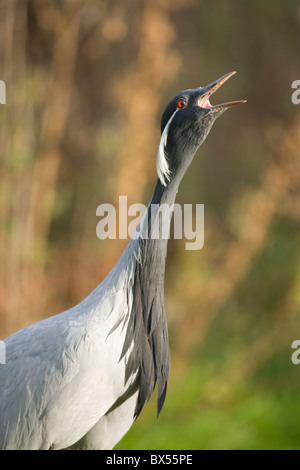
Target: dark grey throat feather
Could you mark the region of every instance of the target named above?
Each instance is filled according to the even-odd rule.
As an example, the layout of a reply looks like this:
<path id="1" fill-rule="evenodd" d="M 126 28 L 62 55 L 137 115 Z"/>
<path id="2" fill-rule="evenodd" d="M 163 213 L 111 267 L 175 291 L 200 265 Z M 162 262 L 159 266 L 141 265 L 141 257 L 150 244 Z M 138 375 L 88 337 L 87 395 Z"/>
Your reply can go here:
<path id="1" fill-rule="evenodd" d="M 168 333 L 164 304 L 164 278 L 167 249 L 167 240 L 160 237 L 156 239 L 151 238 L 153 207 L 163 203 L 172 205 L 175 199 L 176 191 L 172 184 L 166 188 L 158 181 L 152 200 L 148 207 L 146 216 L 148 221 L 148 236 L 139 239 L 139 261 L 136 262 L 133 285 L 133 301 L 132 310 L 128 322 L 125 340 L 121 358 L 125 355 L 134 340 L 134 345 L 126 365 L 125 381 L 138 371 L 139 377 L 139 393 L 135 413 L 135 418 L 139 415 L 145 403 L 149 401 L 156 384 L 157 386 L 157 414 L 161 411 L 165 399 L 170 368 L 170 357 Z M 154 221 L 159 224 L 159 219 Z"/>

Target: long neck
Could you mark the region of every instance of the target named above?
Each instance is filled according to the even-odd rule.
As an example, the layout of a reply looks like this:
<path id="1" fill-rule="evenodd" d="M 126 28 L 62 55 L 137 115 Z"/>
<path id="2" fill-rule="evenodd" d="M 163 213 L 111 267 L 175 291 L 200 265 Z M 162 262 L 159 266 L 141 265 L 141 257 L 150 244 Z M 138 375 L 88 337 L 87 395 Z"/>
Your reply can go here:
<path id="1" fill-rule="evenodd" d="M 169 204 L 173 204 L 175 200 L 179 185 L 180 181 L 176 180 L 172 180 L 167 186 L 163 186 L 160 180 L 158 178 L 157 182 L 150 204 L 159 204 L 164 203 Z"/>
<path id="2" fill-rule="evenodd" d="M 170 183 L 166 186 L 163 186 L 160 180 L 158 180 L 151 200 L 148 206 L 145 218 L 147 224 L 147 228 L 144 233 L 146 236 L 142 243 L 147 247 L 146 253 L 149 257 L 149 249 L 153 252 L 151 258 L 152 262 L 155 258 L 154 254 L 156 253 L 160 256 L 156 261 L 161 263 L 165 261 L 166 252 L 172 214 L 172 210 L 175 200 L 179 184 Z M 147 264 L 147 259 L 142 260 Z"/>
<path id="3" fill-rule="evenodd" d="M 144 285 L 142 290 L 148 294 L 143 297 L 144 306 L 148 312 L 151 308 L 152 296 L 159 297 L 162 304 L 164 297 L 164 279 L 167 251 L 167 247 L 170 231 L 170 227 L 173 211 L 173 206 L 177 193 L 178 185 L 170 183 L 167 187 L 163 186 L 160 180 L 158 180 L 151 200 L 148 206 L 144 219 L 145 226 L 139 242 L 140 256 L 140 262 L 137 270 L 139 273 L 139 281 Z"/>

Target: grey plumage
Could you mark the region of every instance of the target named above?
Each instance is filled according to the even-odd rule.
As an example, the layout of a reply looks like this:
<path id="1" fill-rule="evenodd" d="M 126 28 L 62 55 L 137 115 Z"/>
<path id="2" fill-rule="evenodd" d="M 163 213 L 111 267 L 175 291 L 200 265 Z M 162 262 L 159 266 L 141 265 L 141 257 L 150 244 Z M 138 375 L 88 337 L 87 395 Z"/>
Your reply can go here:
<path id="1" fill-rule="evenodd" d="M 111 449 L 123 437 L 139 414 L 157 386 L 157 413 L 161 411 L 165 399 L 170 369 L 170 357 L 167 325 L 164 306 L 164 280 L 167 249 L 167 237 L 163 236 L 169 229 L 169 221 L 163 220 L 161 237 L 152 237 L 152 229 L 160 227 L 159 212 L 154 211 L 165 204 L 171 208 L 174 203 L 180 182 L 195 153 L 208 134 L 216 118 L 228 107 L 242 102 L 232 102 L 214 106 L 209 104 L 209 96 L 234 73 L 230 73 L 205 88 L 184 91 L 171 100 L 163 114 L 161 127 L 162 135 L 157 156 L 158 181 L 151 201 L 137 231 L 141 235 L 131 239 L 118 262 L 98 287 L 78 305 L 62 313 L 36 323 L 15 333 L 5 340 L 6 350 L 6 364 L 0 366 L 0 448 L 6 449 Z"/>

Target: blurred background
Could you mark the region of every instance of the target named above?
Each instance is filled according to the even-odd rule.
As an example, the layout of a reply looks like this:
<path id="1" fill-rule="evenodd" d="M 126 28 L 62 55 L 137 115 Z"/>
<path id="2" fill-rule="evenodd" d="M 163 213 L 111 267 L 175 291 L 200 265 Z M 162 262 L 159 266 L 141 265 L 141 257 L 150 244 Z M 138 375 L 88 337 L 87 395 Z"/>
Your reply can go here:
<path id="1" fill-rule="evenodd" d="M 247 99 L 247 104 L 228 110 L 217 122 L 196 156 L 181 185 L 177 203 L 205 204 L 205 244 L 201 251 L 185 251 L 185 240 L 170 240 L 166 270 L 165 301 L 170 335 L 172 368 L 166 403 L 158 420 L 155 411 L 155 395 L 126 437 L 118 444 L 117 449 L 300 449 L 300 366 L 291 362 L 291 343 L 300 337 L 300 106 L 292 103 L 292 82 L 300 78 L 299 48 L 300 2 L 295 0 L 250 1 L 184 0 L 2 0 L 0 4 L 0 79 L 6 83 L 6 104 L 0 105 L 0 339 L 29 324 L 73 306 L 89 294 L 111 269 L 127 244 L 126 240 L 98 240 L 96 234 L 96 207 L 103 203 L 117 203 L 119 195 L 128 195 L 128 203 L 148 203 L 156 182 L 155 160 L 160 136 L 160 117 L 167 102 L 181 90 L 206 85 L 233 69 L 238 72 L 211 100 L 213 104 L 230 100 Z"/>

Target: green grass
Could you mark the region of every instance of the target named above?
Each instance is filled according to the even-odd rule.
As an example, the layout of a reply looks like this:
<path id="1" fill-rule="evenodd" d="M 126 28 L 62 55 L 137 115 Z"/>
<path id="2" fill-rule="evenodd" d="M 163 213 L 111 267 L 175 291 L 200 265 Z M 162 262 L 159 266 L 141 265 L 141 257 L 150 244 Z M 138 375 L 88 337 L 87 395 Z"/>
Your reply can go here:
<path id="1" fill-rule="evenodd" d="M 155 403 L 154 398 L 145 408 L 140 417 L 116 448 L 132 450 L 149 449 L 157 450 L 232 449 L 300 449 L 300 422 L 298 410 L 299 397 L 299 382 L 293 386 L 288 386 L 286 382 L 274 382 L 260 372 L 247 380 L 242 382 L 226 380 L 226 374 L 219 376 L 214 376 L 214 370 L 201 370 L 201 367 L 193 366 L 185 377 L 181 376 L 175 383 L 171 381 L 165 405 L 160 417 L 156 420 L 155 413 Z M 292 374 L 299 376 L 300 367 L 287 365 Z M 270 368 L 266 363 L 265 368 Z"/>

